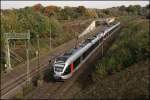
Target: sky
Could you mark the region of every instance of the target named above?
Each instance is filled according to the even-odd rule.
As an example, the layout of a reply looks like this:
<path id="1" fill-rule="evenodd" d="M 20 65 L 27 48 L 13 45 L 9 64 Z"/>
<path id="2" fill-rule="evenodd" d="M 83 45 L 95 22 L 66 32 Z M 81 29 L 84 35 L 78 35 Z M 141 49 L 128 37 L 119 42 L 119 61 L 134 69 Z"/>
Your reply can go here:
<path id="1" fill-rule="evenodd" d="M 86 7 L 87 8 L 94 8 L 103 9 L 107 8 L 120 6 L 123 5 L 127 6 L 132 5 L 139 5 L 144 6 L 150 3 L 148 2 L 150 1 L 1 1 L 1 9 L 10 9 L 14 8 L 18 9 L 19 8 L 23 8 L 27 6 L 29 6 L 29 7 L 39 3 L 43 5 L 44 6 L 53 5 L 63 7 L 65 6 L 76 7 L 80 5 L 82 5 Z"/>

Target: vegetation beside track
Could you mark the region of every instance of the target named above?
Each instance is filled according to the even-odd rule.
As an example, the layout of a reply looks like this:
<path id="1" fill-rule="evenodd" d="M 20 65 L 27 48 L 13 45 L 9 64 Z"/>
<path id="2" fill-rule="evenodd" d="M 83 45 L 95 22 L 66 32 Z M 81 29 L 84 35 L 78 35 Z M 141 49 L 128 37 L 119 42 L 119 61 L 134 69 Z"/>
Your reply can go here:
<path id="1" fill-rule="evenodd" d="M 110 48 L 107 52 L 102 59 L 98 60 L 95 65 L 90 67 L 94 67 L 93 71 L 91 74 L 92 77 L 87 81 L 92 81 L 92 84 L 84 84 L 84 88 L 80 92 L 76 94 L 77 95 L 72 97 L 77 98 L 107 98 L 148 98 L 148 93 L 149 95 L 148 88 L 148 78 L 145 77 L 148 77 L 148 64 L 150 64 L 149 60 L 147 59 L 150 57 L 149 52 L 150 52 L 149 45 L 149 22 L 140 18 L 134 17 L 120 17 L 120 21 L 122 22 L 122 27 L 120 31 L 121 32 L 119 36 L 115 42 Z M 135 85 L 136 86 L 132 87 L 134 83 Z M 135 74 L 130 74 L 132 73 L 137 73 Z M 121 90 L 118 88 L 122 88 Z M 116 77 L 121 77 L 119 78 Z M 124 86 L 125 83 L 126 85 Z M 119 92 L 116 91 L 121 91 Z"/>
<path id="2" fill-rule="evenodd" d="M 40 55 L 43 55 L 50 51 L 49 47 L 50 33 L 51 31 L 51 47 L 53 48 L 58 46 L 72 39 L 77 35 L 78 35 L 82 28 L 87 26 L 89 23 L 90 22 L 86 22 L 81 25 L 81 27 L 78 26 L 78 24 L 73 26 L 71 23 L 67 25 L 64 24 L 68 22 L 61 23 L 63 22 L 61 22 L 57 19 L 53 17 L 54 16 L 49 17 L 37 12 L 33 11 L 32 8 L 25 8 L 21 9 L 5 10 L 2 10 L 1 17 L 1 33 L 15 32 L 20 33 L 24 33 L 30 30 L 31 37 L 30 54 L 30 59 L 34 58 L 36 55 L 35 53 L 37 49 L 37 40 L 36 36 L 37 34 L 41 37 L 39 38 L 40 44 L 39 42 L 40 48 Z M 25 42 L 21 40 L 10 40 L 10 49 L 18 55 L 25 59 L 26 59 Z M 11 63 L 13 67 L 21 63 L 15 60 L 16 59 L 11 59 Z M 4 55 L 1 58 L 1 69 L 4 70 L 4 63 L 5 65 Z M 4 39 L 2 37 L 1 42 L 2 40 L 2 44 L 4 43 Z M 4 48 L 4 45 L 1 45 L 2 48 Z M 3 54 L 4 54 L 4 50 L 3 49 Z M 76 29 L 76 33 L 74 32 Z"/>
<path id="3" fill-rule="evenodd" d="M 95 72 L 96 70 L 95 74 L 99 74 L 101 76 L 114 73 L 119 71 L 122 69 L 126 68 L 131 65 L 140 61 L 143 60 L 147 59 L 149 56 L 149 51 L 150 53 L 149 46 L 149 35 L 148 37 L 149 29 L 149 22 L 141 19 L 139 18 L 134 18 L 136 19 L 130 18 L 123 18 L 126 20 L 122 20 L 122 27 L 121 31 L 120 36 L 115 43 L 116 44 L 113 44 L 109 51 L 106 53 L 105 57 L 101 58 L 103 59 L 99 61 L 98 62 L 95 66 L 96 66 Z"/>

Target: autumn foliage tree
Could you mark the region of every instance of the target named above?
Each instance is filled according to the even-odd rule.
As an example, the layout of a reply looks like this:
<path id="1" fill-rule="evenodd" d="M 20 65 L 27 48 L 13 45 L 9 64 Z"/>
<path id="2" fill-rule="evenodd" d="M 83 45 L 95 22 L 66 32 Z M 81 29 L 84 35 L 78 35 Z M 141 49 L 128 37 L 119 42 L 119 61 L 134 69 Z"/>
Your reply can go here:
<path id="1" fill-rule="evenodd" d="M 91 10 L 87 10 L 85 15 L 88 17 L 93 18 L 97 18 L 98 16 L 96 12 L 97 11 Z"/>
<path id="2" fill-rule="evenodd" d="M 40 12 L 42 12 L 44 8 L 41 4 L 37 4 L 32 7 L 33 11 Z"/>
<path id="3" fill-rule="evenodd" d="M 46 7 L 45 7 L 44 11 L 44 15 L 49 16 L 51 16 L 55 14 L 55 13 L 60 11 L 60 7 L 54 6 L 48 6 Z"/>

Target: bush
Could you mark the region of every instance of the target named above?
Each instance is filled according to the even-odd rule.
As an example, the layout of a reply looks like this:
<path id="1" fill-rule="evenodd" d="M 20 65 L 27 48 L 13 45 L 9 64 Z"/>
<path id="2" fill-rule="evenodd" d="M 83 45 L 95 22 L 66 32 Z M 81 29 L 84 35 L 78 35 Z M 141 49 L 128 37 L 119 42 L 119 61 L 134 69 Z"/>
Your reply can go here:
<path id="1" fill-rule="evenodd" d="M 135 19 L 129 17 L 124 19 L 122 17 L 123 24 L 124 24 L 120 34 L 120 36 L 107 53 L 105 57 L 95 65 L 96 69 L 96 72 L 101 75 L 102 75 L 107 72 L 109 74 L 113 73 L 114 72 L 118 71 L 121 69 L 127 68 L 129 66 L 141 60 L 148 58 L 149 54 L 148 56 L 149 51 L 148 47 L 148 38 L 149 26 L 148 22 L 145 21 L 141 19 Z M 130 20 L 132 19 L 132 21 Z"/>

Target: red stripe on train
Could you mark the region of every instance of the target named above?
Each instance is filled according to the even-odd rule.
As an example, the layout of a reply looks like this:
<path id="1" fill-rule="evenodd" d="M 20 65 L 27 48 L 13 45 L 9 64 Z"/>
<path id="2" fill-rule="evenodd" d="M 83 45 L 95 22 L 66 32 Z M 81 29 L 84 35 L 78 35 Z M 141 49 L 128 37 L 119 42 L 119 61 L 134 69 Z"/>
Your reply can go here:
<path id="1" fill-rule="evenodd" d="M 71 72 L 72 74 L 74 67 L 74 65 L 72 64 L 70 66 Z"/>

